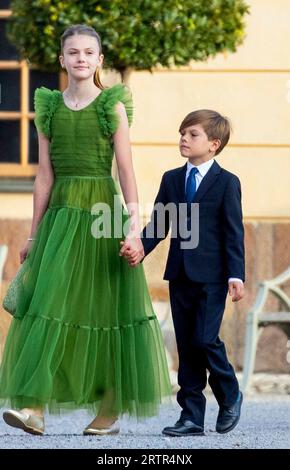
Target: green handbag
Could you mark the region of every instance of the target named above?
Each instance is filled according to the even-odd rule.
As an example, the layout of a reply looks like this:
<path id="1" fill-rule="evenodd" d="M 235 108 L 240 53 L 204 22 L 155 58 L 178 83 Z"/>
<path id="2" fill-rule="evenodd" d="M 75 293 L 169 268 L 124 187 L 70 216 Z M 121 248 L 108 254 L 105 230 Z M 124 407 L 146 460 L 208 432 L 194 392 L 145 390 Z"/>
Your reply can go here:
<path id="1" fill-rule="evenodd" d="M 19 296 L 22 289 L 23 283 L 23 277 L 26 270 L 26 260 L 24 260 L 15 276 L 10 283 L 6 293 L 4 297 L 2 305 L 5 310 L 9 313 L 14 316 L 16 311 Z"/>

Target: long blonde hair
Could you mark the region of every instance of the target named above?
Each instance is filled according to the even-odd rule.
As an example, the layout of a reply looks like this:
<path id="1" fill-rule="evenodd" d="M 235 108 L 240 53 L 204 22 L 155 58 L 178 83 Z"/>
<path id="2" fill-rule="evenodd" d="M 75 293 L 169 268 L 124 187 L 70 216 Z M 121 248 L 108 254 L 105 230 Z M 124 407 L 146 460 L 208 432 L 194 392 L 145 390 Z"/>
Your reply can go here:
<path id="1" fill-rule="evenodd" d="M 63 55 L 63 50 L 66 39 L 71 36 L 78 34 L 90 36 L 94 37 L 97 41 L 99 48 L 99 53 L 102 54 L 102 49 L 101 40 L 99 35 L 95 30 L 95 29 L 89 26 L 81 24 L 75 24 L 77 25 L 72 25 L 67 28 L 61 36 L 61 52 Z M 94 75 L 94 83 L 96 86 L 102 90 L 105 88 L 101 82 L 100 75 L 100 70 L 98 67 Z"/>

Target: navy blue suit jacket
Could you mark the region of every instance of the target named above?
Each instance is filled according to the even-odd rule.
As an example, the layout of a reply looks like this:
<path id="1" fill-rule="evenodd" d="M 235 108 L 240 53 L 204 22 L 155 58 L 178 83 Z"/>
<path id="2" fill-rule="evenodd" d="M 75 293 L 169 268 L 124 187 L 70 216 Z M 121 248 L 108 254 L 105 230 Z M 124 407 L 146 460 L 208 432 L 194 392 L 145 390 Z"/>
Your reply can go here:
<path id="1" fill-rule="evenodd" d="M 187 249 L 181 249 L 181 242 L 185 240 L 178 235 L 174 239 L 171 235 L 170 247 L 164 277 L 167 281 L 177 278 L 182 261 L 187 275 L 193 282 L 227 282 L 230 277 L 245 279 L 244 242 L 244 229 L 242 220 L 241 193 L 240 181 L 237 176 L 222 168 L 215 160 L 209 170 L 202 180 L 195 194 L 193 202 L 199 204 L 199 242 L 197 248 Z M 185 181 L 187 164 L 181 167 L 164 173 L 155 202 L 164 204 L 173 203 L 178 206 L 182 202 L 185 206 Z M 142 231 L 142 241 L 146 257 L 153 250 L 160 241 L 166 237 L 172 223 L 170 211 L 165 211 L 165 230 L 163 234 L 158 233 L 158 222 L 157 212 L 153 210 L 150 221 Z M 145 234 L 147 230 L 154 233 L 154 237 L 150 238 Z"/>

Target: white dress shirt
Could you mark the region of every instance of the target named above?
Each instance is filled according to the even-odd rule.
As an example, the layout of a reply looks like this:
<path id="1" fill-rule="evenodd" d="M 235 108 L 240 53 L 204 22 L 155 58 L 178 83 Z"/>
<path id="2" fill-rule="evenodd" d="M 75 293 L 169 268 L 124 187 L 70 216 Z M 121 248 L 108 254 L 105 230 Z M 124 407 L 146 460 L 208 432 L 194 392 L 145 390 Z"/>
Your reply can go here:
<path id="1" fill-rule="evenodd" d="M 195 175 L 196 186 L 196 190 L 197 190 L 202 180 L 211 167 L 214 162 L 213 158 L 197 166 L 191 164 L 188 160 L 187 164 L 187 168 L 185 182 L 185 191 L 186 189 L 186 185 L 189 174 L 192 168 L 197 167 L 198 171 Z M 239 282 L 243 284 L 242 280 L 238 278 L 232 278 L 232 277 L 228 279 L 228 282 Z"/>

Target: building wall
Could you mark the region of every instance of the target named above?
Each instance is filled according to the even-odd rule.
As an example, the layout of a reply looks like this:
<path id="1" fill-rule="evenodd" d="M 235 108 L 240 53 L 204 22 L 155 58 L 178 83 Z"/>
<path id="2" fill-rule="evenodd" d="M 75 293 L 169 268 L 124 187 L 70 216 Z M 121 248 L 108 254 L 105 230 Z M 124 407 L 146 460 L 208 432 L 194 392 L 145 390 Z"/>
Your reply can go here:
<path id="1" fill-rule="evenodd" d="M 290 3 L 286 0 L 250 0 L 251 13 L 247 20 L 247 36 L 245 41 L 235 54 L 219 55 L 216 59 L 203 63 L 194 63 L 180 71 L 157 70 L 152 74 L 145 72 L 134 73 L 130 81 L 135 101 L 136 114 L 132 134 L 134 145 L 134 160 L 139 186 L 140 198 L 142 202 L 153 198 L 163 172 L 167 169 L 182 165 L 184 161 L 179 155 L 177 144 L 179 124 L 185 115 L 194 109 L 205 108 L 215 109 L 230 117 L 234 130 L 229 146 L 218 157 L 218 161 L 228 169 L 238 174 L 242 182 L 244 215 L 246 219 L 257 219 L 262 218 L 273 219 L 280 218 L 289 219 L 290 213 L 289 183 L 290 165 L 290 104 L 289 100 L 290 94 L 290 65 L 289 54 L 290 32 L 288 22 L 290 15 Z"/>

